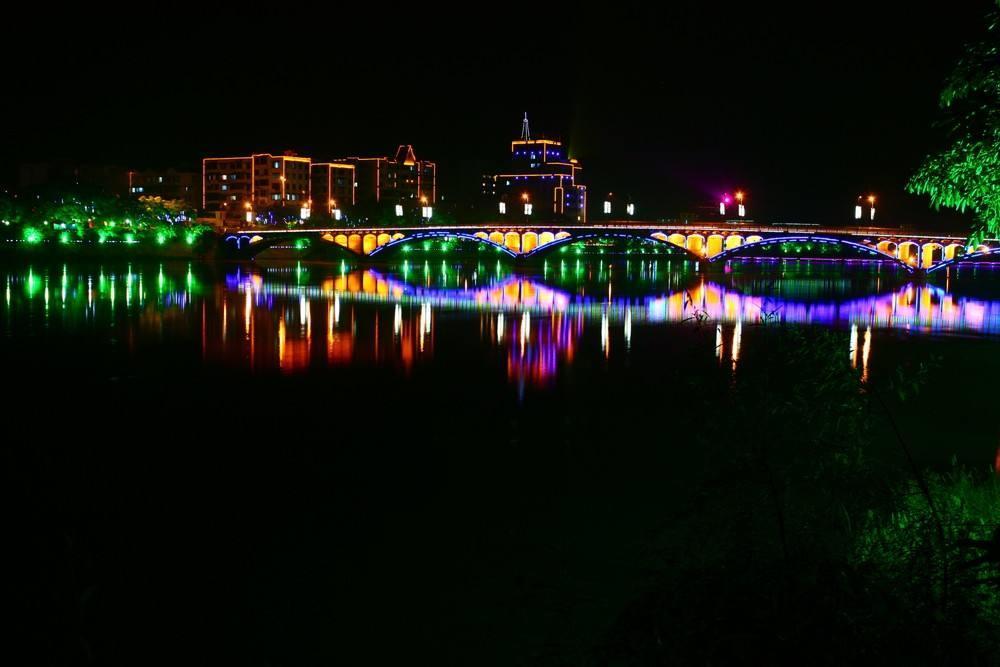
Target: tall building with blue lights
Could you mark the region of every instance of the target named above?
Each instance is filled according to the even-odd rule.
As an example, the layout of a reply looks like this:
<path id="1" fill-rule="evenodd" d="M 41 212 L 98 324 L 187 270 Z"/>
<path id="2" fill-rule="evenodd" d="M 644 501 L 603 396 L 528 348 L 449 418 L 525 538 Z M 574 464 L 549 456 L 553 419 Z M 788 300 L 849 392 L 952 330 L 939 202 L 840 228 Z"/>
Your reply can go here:
<path id="1" fill-rule="evenodd" d="M 513 222 L 532 221 L 563 221 L 577 223 L 586 223 L 587 187 L 578 182 L 581 166 L 576 159 L 570 158 L 561 141 L 549 139 L 531 139 L 526 115 L 520 139 L 511 142 L 510 166 L 502 173 L 483 176 L 482 193 L 492 207 L 492 213 L 501 219 Z"/>

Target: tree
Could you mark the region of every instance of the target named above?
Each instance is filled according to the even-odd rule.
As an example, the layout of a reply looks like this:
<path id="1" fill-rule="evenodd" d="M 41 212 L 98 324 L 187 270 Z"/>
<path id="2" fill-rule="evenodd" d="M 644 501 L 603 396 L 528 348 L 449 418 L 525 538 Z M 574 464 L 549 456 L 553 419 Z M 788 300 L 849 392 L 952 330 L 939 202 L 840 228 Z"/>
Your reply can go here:
<path id="1" fill-rule="evenodd" d="M 1000 12 L 992 12 L 988 18 L 987 34 L 984 39 L 969 46 L 949 77 L 940 97 L 940 104 L 945 114 L 945 126 L 948 132 L 948 145 L 939 152 L 929 155 L 907 184 L 907 191 L 916 194 L 927 194 L 935 208 L 945 207 L 974 213 L 978 228 L 974 230 L 974 237 L 1000 234 Z"/>

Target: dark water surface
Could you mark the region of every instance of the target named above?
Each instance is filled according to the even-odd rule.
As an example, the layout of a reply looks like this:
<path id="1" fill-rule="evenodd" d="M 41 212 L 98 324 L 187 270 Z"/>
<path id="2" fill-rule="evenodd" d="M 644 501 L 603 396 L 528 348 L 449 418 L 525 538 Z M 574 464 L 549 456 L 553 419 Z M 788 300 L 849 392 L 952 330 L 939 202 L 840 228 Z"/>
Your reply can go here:
<path id="1" fill-rule="evenodd" d="M 17 630 L 29 645 L 52 661 L 153 662 L 300 664 L 350 658 L 358 665 L 402 660 L 453 664 L 580 664 L 644 586 L 653 565 L 645 548 L 657 526 L 670 519 L 671 493 L 680 496 L 713 464 L 689 437 L 726 408 L 689 401 L 692 382 L 736 375 L 764 329 L 788 323 L 832 330 L 842 354 L 872 386 L 886 386 L 928 368 L 920 393 L 897 408 L 900 426 L 922 463 L 993 466 L 998 443 L 992 383 L 1000 366 L 1000 274 L 970 267 L 923 285 L 876 265 L 787 263 L 703 276 L 683 262 L 602 262 L 588 258 L 517 270 L 502 264 L 447 261 L 403 262 L 372 268 L 314 264 L 38 263 L 0 265 L 0 345 L 9 440 L 6 480 L 19 559 L 12 595 L 25 602 Z"/>

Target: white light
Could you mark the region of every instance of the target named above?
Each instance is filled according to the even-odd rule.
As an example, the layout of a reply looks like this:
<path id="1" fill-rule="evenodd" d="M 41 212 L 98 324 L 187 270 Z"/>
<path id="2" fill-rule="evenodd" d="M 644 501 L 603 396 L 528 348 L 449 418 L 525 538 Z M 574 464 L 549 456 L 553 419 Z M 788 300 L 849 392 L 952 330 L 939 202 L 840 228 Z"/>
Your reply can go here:
<path id="1" fill-rule="evenodd" d="M 249 210 L 247 212 L 246 210 L 245 218 L 247 223 L 251 223 L 253 219 L 253 212 Z"/>
<path id="2" fill-rule="evenodd" d="M 875 208 L 873 205 L 870 210 L 870 219 L 873 220 L 874 220 L 875 214 Z"/>
<path id="3" fill-rule="evenodd" d="M 635 211 L 635 206 L 633 203 L 629 203 L 626 207 L 627 214 L 631 216 L 634 215 Z"/>
<path id="4" fill-rule="evenodd" d="M 499 202 L 499 213 L 502 214 L 506 214 L 507 210 L 506 209 L 506 202 Z"/>
<path id="5" fill-rule="evenodd" d="M 855 219 L 861 219 L 862 215 L 862 206 L 859 204 L 855 206 Z"/>
<path id="6" fill-rule="evenodd" d="M 336 221 L 340 221 L 341 219 L 342 213 L 340 209 L 334 209 L 333 212 L 333 216 Z"/>
<path id="7" fill-rule="evenodd" d="M 525 203 L 524 206 L 524 211 L 525 215 L 531 215 L 533 206 L 531 203 Z"/>
<path id="8" fill-rule="evenodd" d="M 738 208 L 738 214 L 740 218 L 745 217 L 746 213 L 745 205 L 739 203 Z"/>
<path id="9" fill-rule="evenodd" d="M 300 220 L 308 220 L 311 214 L 311 209 L 307 207 L 301 207 L 300 210 Z"/>
<path id="10" fill-rule="evenodd" d="M 401 204 L 397 204 L 396 206 L 395 204 L 395 213 L 397 217 L 402 217 L 403 215 L 403 207 Z"/>
<path id="11" fill-rule="evenodd" d="M 423 206 L 421 210 L 422 212 L 422 217 L 426 219 L 431 219 L 433 211 L 431 206 Z"/>
<path id="12" fill-rule="evenodd" d="M 607 200 L 603 202 L 603 211 L 606 215 L 611 213 L 611 202 Z"/>
<path id="13" fill-rule="evenodd" d="M 720 202 L 719 205 L 719 214 L 723 216 L 725 215 L 726 211 L 725 202 Z"/>

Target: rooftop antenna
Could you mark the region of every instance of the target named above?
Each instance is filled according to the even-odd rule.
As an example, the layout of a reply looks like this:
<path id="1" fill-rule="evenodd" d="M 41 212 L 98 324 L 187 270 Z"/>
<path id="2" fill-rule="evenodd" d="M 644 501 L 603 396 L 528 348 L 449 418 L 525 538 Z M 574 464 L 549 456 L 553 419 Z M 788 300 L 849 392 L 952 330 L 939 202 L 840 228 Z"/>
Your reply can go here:
<path id="1" fill-rule="evenodd" d="M 521 140 L 530 141 L 530 136 L 529 123 L 528 119 L 527 112 L 525 112 L 522 124 L 521 136 Z"/>

